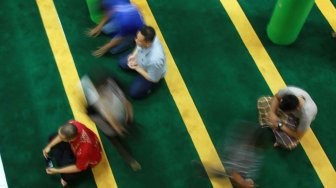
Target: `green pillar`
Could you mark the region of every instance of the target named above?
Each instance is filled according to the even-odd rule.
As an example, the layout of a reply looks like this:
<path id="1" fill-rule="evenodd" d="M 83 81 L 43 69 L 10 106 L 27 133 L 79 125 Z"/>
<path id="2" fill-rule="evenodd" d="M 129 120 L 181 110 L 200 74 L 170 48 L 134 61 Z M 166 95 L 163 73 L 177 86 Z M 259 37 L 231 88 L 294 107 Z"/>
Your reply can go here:
<path id="1" fill-rule="evenodd" d="M 273 14 L 267 27 L 267 34 L 269 38 L 273 43 L 281 45 L 288 45 L 294 42 L 297 38 L 314 4 L 314 0 L 278 0 L 274 10 Z"/>
<path id="2" fill-rule="evenodd" d="M 97 24 L 100 22 L 104 15 L 103 11 L 101 10 L 100 9 L 100 0 L 86 0 L 88 7 L 90 15 L 91 20 Z"/>

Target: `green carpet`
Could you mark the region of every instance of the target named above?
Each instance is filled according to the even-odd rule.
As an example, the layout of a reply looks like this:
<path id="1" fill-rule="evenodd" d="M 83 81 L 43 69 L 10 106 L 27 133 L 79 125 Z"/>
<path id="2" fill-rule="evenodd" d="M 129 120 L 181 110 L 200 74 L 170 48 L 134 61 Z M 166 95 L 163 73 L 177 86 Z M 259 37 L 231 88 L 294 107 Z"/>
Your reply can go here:
<path id="1" fill-rule="evenodd" d="M 0 38 L 1 43 L 0 50 L 2 62 L 0 86 L 0 96 L 3 100 L 3 107 L 0 112 L 0 151 L 9 187 L 59 187 L 58 176 L 50 176 L 45 173 L 42 151 L 50 134 L 56 131 L 58 126 L 73 117 L 35 1 L 1 1 L 0 21 L 4 30 Z M 221 154 L 228 135 L 238 120 L 257 122 L 256 101 L 259 96 L 272 94 L 219 0 L 196 0 L 192 1 L 164 0 L 159 1 L 149 0 L 149 4 L 164 37 L 218 153 Z M 140 101 L 133 101 L 136 122 L 140 123 L 139 128 L 122 141 L 142 166 L 142 170 L 134 173 L 116 152 L 107 139 L 100 134 L 118 186 L 127 188 L 146 187 L 177 188 L 192 187 L 203 188 L 212 186 L 208 178 L 197 177 L 190 160 L 200 160 L 175 104 L 164 81 L 150 97 Z M 331 39 L 330 34 L 331 28 L 315 5 L 297 41 L 289 47 L 274 46 L 268 39 L 265 30 L 275 2 L 263 0 L 249 1 L 238 1 L 287 85 L 300 86 L 309 92 L 318 105 L 319 111 L 312 128 L 334 167 L 336 163 L 334 134 L 336 130 L 333 124 L 336 120 L 331 104 L 335 104 L 336 64 L 336 41 Z M 83 34 L 86 29 L 95 26 L 90 19 L 87 6 L 84 1 L 76 0 L 71 1 L 57 0 L 55 3 L 79 76 L 103 69 L 108 71 L 118 78 L 125 87 L 130 84 L 135 75 L 121 70 L 117 64 L 118 57 L 109 55 L 97 59 L 90 53 L 107 41 L 108 37 L 88 38 Z M 301 146 L 291 152 L 280 149 L 268 149 L 265 153 L 265 158 L 256 182 L 262 187 L 323 187 L 316 173 Z M 70 187 L 96 187 L 92 174 L 88 173 L 82 180 Z"/>

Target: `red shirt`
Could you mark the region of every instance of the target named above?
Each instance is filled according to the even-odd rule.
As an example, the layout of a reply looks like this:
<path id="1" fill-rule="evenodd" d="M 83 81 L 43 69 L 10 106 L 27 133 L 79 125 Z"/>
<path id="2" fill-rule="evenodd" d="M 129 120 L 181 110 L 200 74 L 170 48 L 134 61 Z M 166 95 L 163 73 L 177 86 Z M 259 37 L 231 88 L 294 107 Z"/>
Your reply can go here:
<path id="1" fill-rule="evenodd" d="M 77 128 L 78 132 L 78 134 L 74 141 L 70 141 L 70 143 L 71 147 L 76 159 L 76 165 L 78 169 L 83 170 L 87 169 L 89 166 L 92 167 L 96 166 L 101 160 L 102 156 L 102 151 L 101 146 L 99 140 L 94 132 L 93 132 L 84 125 L 79 122 L 73 120 L 69 120 L 71 121 L 67 122 L 73 125 Z"/>

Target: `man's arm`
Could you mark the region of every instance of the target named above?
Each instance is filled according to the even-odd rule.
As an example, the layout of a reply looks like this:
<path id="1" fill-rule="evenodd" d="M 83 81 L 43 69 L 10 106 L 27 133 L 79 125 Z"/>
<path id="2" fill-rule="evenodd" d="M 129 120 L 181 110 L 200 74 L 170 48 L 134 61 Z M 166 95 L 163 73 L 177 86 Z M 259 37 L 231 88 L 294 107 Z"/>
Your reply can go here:
<path id="1" fill-rule="evenodd" d="M 136 71 L 141 75 L 147 80 L 151 82 L 155 82 L 153 80 L 152 81 L 148 73 L 138 65 L 136 65 L 134 69 Z M 130 68 L 132 68 L 131 66 Z"/>
<path id="2" fill-rule="evenodd" d="M 90 29 L 85 33 L 89 36 L 94 37 L 98 36 L 101 32 L 103 27 L 107 22 L 109 18 L 109 17 L 106 13 L 98 25 L 92 29 Z"/>
<path id="3" fill-rule="evenodd" d="M 302 138 L 305 132 L 302 132 L 298 130 L 294 131 L 290 129 L 284 124 L 283 125 L 280 129 L 284 132 L 290 136 L 295 138 L 300 139 Z"/>
<path id="4" fill-rule="evenodd" d="M 253 188 L 254 187 L 254 183 L 251 179 L 251 181 L 246 181 L 239 173 L 234 171 L 231 175 L 233 180 L 237 183 L 239 187 L 249 188 Z"/>
<path id="5" fill-rule="evenodd" d="M 160 81 L 160 78 L 158 72 L 159 71 L 157 67 L 150 67 L 148 71 L 148 72 L 142 68 L 136 63 L 138 62 L 130 62 L 129 60 L 128 65 L 131 69 L 132 69 L 136 71 L 141 75 L 147 80 L 151 82 L 156 83 Z M 154 66 L 156 65 L 151 65 Z"/>
<path id="6" fill-rule="evenodd" d="M 280 97 L 277 92 L 277 94 L 274 95 L 271 100 L 271 105 L 270 109 L 271 107 L 270 114 L 268 116 L 270 122 L 272 123 L 273 127 L 273 128 L 277 128 L 278 123 L 279 119 L 280 118 L 276 115 L 277 109 L 278 111 L 280 101 Z"/>
<path id="7" fill-rule="evenodd" d="M 67 173 L 73 173 L 80 172 L 81 170 L 77 168 L 78 167 L 74 164 L 72 165 L 67 166 L 60 168 L 47 168 L 46 170 L 47 174 L 51 174 L 64 173 L 64 174 Z"/>
<path id="8" fill-rule="evenodd" d="M 43 150 L 43 154 L 46 159 L 48 156 L 49 151 L 50 153 L 51 148 L 58 144 L 58 143 L 62 142 L 61 138 L 57 135 Z"/>
<path id="9" fill-rule="evenodd" d="M 100 57 L 106 53 L 112 48 L 121 43 L 124 38 L 125 37 L 117 36 L 113 38 L 107 43 L 104 46 L 100 47 L 99 48 L 99 49 L 93 52 L 92 55 L 97 56 L 95 57 Z"/>

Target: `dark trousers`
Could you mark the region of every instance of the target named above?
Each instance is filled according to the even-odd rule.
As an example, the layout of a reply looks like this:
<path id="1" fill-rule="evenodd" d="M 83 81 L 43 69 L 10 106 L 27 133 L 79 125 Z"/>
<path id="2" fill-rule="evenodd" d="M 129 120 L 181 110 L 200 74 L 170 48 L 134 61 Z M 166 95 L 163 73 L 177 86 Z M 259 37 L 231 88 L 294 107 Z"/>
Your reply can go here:
<path id="1" fill-rule="evenodd" d="M 62 167 L 71 165 L 75 164 L 76 160 L 72 150 L 70 144 L 66 142 L 62 142 L 56 145 L 52 148 L 50 153 L 55 162 L 57 167 L 61 168 Z M 76 173 L 71 173 L 61 174 L 61 178 L 66 181 L 69 182 L 70 182 L 77 179 L 82 173 L 83 172 L 80 172 Z M 49 137 L 49 141 L 56 137 L 57 133 L 53 134 Z"/>
<path id="2" fill-rule="evenodd" d="M 156 83 L 146 80 L 143 76 L 138 74 L 133 81 L 129 89 L 129 94 L 132 98 L 136 99 L 140 99 L 145 97 L 149 94 L 156 84 Z M 122 66 L 120 67 L 126 70 L 130 70 L 130 69 L 127 64 L 128 54 L 126 55 L 121 57 L 119 61 L 119 65 Z"/>

